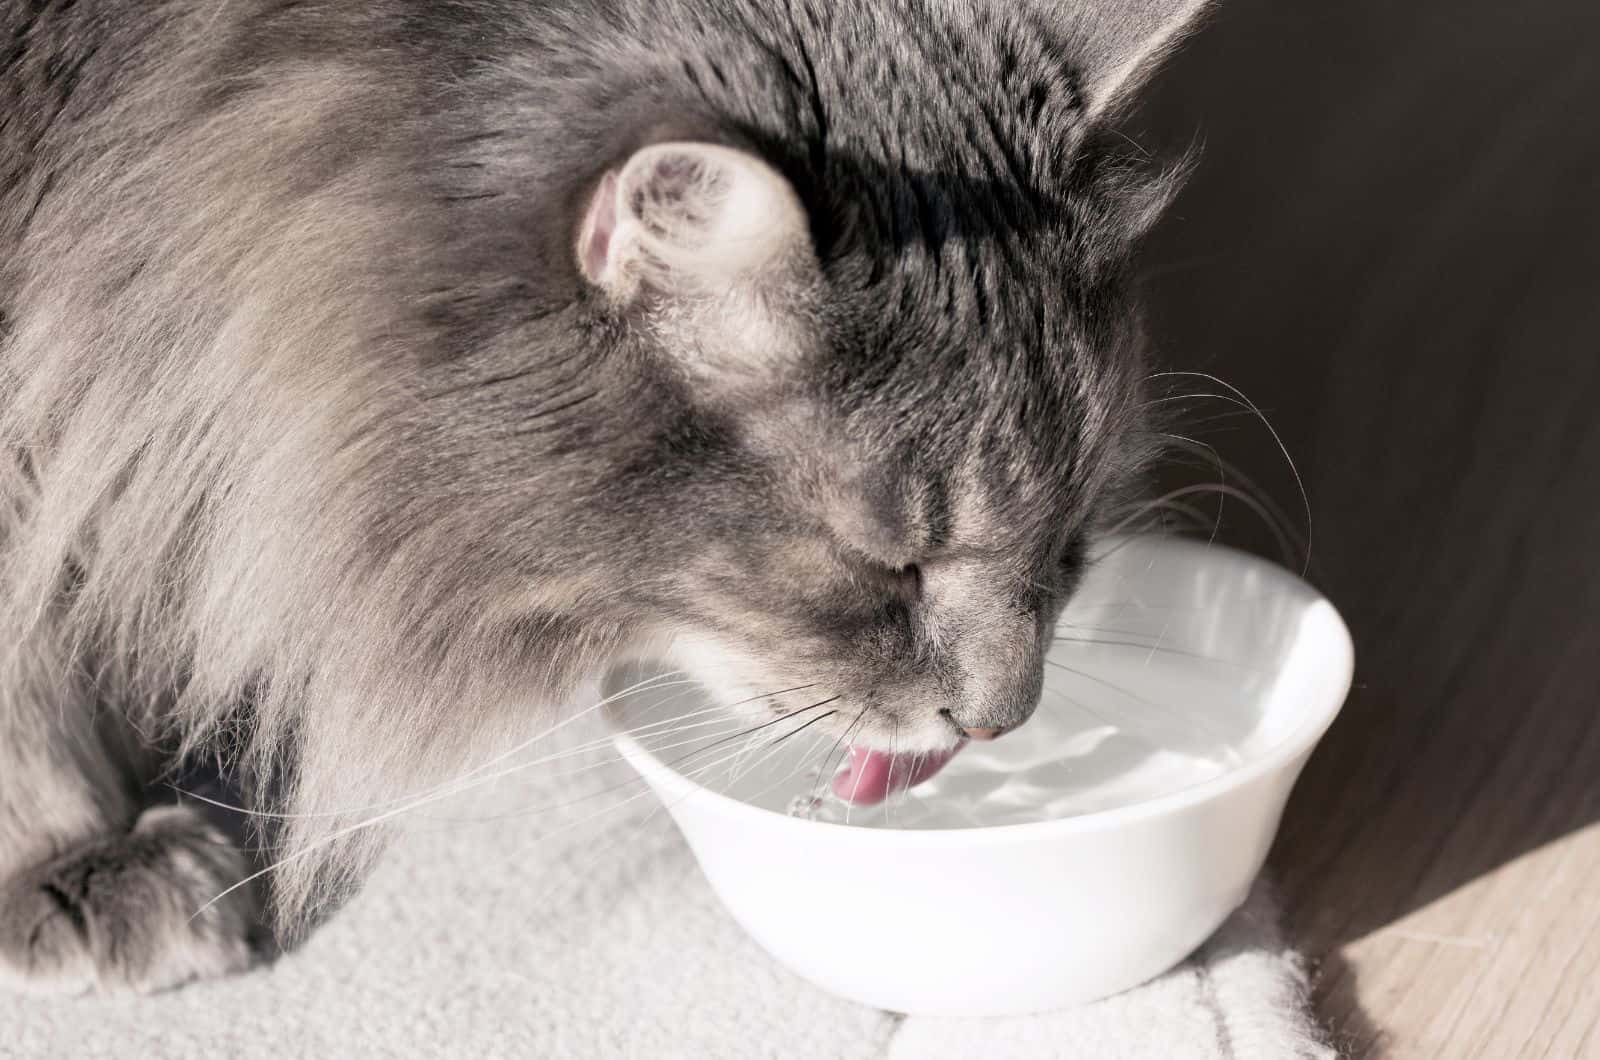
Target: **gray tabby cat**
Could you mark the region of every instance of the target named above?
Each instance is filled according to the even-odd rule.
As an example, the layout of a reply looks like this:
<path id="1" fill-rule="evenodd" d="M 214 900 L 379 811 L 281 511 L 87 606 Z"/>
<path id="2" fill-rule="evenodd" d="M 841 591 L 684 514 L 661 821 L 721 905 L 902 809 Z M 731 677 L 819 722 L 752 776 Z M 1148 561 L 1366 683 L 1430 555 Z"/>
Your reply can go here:
<path id="1" fill-rule="evenodd" d="M 207 754 L 282 820 L 270 904 L 285 937 L 360 882 L 383 841 L 370 810 L 438 782 L 556 709 L 612 658 L 671 649 L 760 717 L 831 707 L 823 725 L 862 746 L 932 751 L 1020 724 L 1039 696 L 1043 647 L 1084 563 L 1085 541 L 1146 461 L 1140 335 L 1127 281 L 1129 251 L 1177 183 L 1110 150 L 1105 125 L 1201 6 L 1200 0 L 1067 0 L 1028 6 L 939 0 L 365 0 L 11 0 L 0 15 L 0 982 L 34 991 L 151 990 L 245 966 L 257 910 L 247 888 L 205 903 L 248 872 L 245 857 L 191 809 L 147 794 L 177 763 Z"/>

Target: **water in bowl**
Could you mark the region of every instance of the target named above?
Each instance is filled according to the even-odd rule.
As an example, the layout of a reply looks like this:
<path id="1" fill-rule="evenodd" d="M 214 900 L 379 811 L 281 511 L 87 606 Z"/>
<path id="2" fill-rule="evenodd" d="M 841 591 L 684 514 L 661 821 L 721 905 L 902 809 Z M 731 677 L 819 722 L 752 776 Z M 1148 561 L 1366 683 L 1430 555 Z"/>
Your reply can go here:
<path id="1" fill-rule="evenodd" d="M 736 723 L 721 714 L 699 686 L 665 678 L 656 688 L 626 698 L 618 716 L 657 757 L 713 791 L 780 813 L 850 826 L 922 829 L 989 827 L 1074 816 L 1146 801 L 1209 780 L 1236 766 L 1257 722 L 1252 674 L 1225 660 L 1154 643 L 1111 644 L 1061 643 L 1052 650 L 1041 704 L 1028 724 L 992 743 L 970 744 L 929 781 L 874 806 L 852 805 L 832 794 L 831 781 L 846 754 L 835 735 L 800 729 L 804 719 Z"/>

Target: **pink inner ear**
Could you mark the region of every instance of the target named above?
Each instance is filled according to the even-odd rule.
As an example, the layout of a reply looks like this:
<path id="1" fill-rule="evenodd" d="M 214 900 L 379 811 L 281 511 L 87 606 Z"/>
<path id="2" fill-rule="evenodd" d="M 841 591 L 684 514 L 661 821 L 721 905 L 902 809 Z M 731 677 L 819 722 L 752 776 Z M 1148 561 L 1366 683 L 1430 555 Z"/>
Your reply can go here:
<path id="1" fill-rule="evenodd" d="M 590 204 L 581 231 L 579 251 L 580 265 L 587 278 L 599 284 L 605 272 L 617 223 L 616 202 L 616 174 L 608 172 L 602 180 Z"/>

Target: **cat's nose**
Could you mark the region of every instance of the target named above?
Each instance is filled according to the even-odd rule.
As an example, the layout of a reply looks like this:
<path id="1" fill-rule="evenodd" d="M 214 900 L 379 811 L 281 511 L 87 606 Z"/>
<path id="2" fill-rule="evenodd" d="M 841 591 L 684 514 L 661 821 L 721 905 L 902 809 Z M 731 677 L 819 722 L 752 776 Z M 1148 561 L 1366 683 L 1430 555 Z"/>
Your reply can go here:
<path id="1" fill-rule="evenodd" d="M 1004 728 L 982 727 L 963 727 L 962 732 L 971 740 L 983 742 L 994 740 L 1008 730 Z"/>

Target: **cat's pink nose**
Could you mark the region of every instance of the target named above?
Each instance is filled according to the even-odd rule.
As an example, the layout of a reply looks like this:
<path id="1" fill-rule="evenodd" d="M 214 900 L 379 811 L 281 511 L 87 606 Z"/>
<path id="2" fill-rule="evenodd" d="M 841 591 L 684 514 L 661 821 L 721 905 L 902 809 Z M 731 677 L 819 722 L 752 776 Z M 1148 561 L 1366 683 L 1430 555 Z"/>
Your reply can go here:
<path id="1" fill-rule="evenodd" d="M 1003 734 L 1007 730 L 1000 728 L 968 727 L 963 727 L 962 731 L 971 740 L 983 742 L 990 741 Z"/>

